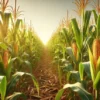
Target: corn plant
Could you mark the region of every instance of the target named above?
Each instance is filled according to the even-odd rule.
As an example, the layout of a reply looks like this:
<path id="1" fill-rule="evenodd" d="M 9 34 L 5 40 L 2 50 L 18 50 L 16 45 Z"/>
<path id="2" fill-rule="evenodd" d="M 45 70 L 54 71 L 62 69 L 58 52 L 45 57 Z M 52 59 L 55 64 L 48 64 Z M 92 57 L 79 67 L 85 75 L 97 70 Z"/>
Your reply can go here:
<path id="1" fill-rule="evenodd" d="M 11 79 L 8 81 L 7 82 L 6 76 L 0 76 L 0 88 L 1 100 L 6 100 L 4 99 L 8 100 L 12 99 L 13 100 L 17 99 L 21 97 L 25 100 L 27 100 L 25 94 L 20 92 L 21 91 L 18 92 L 14 92 L 13 90 L 13 94 L 11 95 L 9 94 L 11 94 L 14 87 L 14 85 L 15 87 L 18 81 L 23 75 L 27 75 L 31 77 L 33 81 L 37 88 L 38 92 L 40 91 L 38 90 L 39 88 L 36 80 L 34 76 L 28 73 L 21 72 L 17 72 L 13 75 L 12 75 Z"/>
<path id="2" fill-rule="evenodd" d="M 79 94 L 81 99 L 83 100 L 90 99 L 88 100 L 93 100 L 93 99 L 92 95 L 85 90 L 86 89 L 85 86 L 83 79 L 83 75 L 82 73 L 84 69 L 87 75 L 87 78 L 91 79 L 90 72 L 89 67 L 90 69 L 89 63 L 82 63 L 80 62 L 86 61 L 86 59 L 84 58 L 88 57 L 88 53 L 87 55 L 85 55 L 88 45 L 88 39 L 89 33 L 88 35 L 89 30 L 88 32 L 90 18 L 91 14 L 91 11 L 86 11 L 85 13 L 85 10 L 84 10 L 86 6 L 85 6 L 85 2 L 87 5 L 88 1 L 88 0 L 87 1 L 83 0 L 78 2 L 77 0 L 76 0 L 75 4 L 76 3 L 80 5 L 82 5 L 83 8 L 81 8 L 80 14 L 82 14 L 82 22 L 81 27 L 79 27 L 77 22 L 75 18 L 74 17 L 71 21 L 72 32 L 74 33 L 73 38 L 74 41 L 68 42 L 70 47 L 67 47 L 67 51 L 66 52 L 68 53 L 71 60 L 69 60 L 70 62 L 67 66 L 68 69 L 68 66 L 74 66 L 74 71 L 73 69 L 68 71 L 67 78 L 67 82 L 70 83 L 74 83 L 72 84 L 65 84 L 66 88 L 63 87 L 63 89 L 59 91 L 55 99 L 58 100 L 60 100 L 62 93 L 63 95 L 64 89 L 69 88 L 73 91 L 77 92 Z M 83 66 L 88 66 L 88 68 L 85 67 L 85 70 Z M 63 32 L 67 32 L 65 30 L 65 28 Z M 75 89 L 74 91 L 75 87 L 77 88 L 77 91 Z M 79 85 L 78 86 L 76 86 L 75 85 L 77 84 Z M 65 36 L 68 38 L 68 35 Z M 78 87 L 79 86 L 80 88 L 79 90 Z M 80 83 L 77 83 L 78 81 Z M 83 91 L 85 92 L 83 93 L 82 91 Z M 84 2 L 84 5 L 81 4 L 83 4 Z M 86 72 L 88 71 L 89 73 Z M 71 77 L 71 82 L 70 80 Z M 82 89 L 84 90 L 82 90 L 80 89 Z M 88 61 L 88 58 L 87 60 Z M 76 70 L 78 71 L 75 71 Z"/>
<path id="3" fill-rule="evenodd" d="M 99 70 L 100 72 L 99 63 L 99 55 L 100 57 L 99 51 L 99 47 L 100 41 L 99 43 L 100 39 L 99 38 L 100 34 L 99 36 L 100 30 L 99 31 L 100 26 L 99 23 L 100 25 L 100 15 L 99 15 L 97 20 L 96 27 L 97 28 L 96 39 L 94 39 L 92 46 L 93 46 L 92 49 L 92 53 L 90 49 L 89 50 L 89 55 L 91 66 L 91 70 L 90 68 L 91 72 L 91 73 L 93 84 L 94 89 L 98 91 L 97 92 L 95 95 L 94 93 L 96 100 L 99 100 L 99 93 L 100 89 L 98 85 L 99 83 L 100 78 L 99 80 L 99 72 L 100 74 Z"/>
<path id="4" fill-rule="evenodd" d="M 27 76 L 31 77 L 31 78 L 33 82 L 36 87 L 39 96 L 39 86 L 37 81 L 33 75 L 32 76 L 33 68 L 33 63 L 35 67 L 35 61 L 36 63 L 38 62 L 40 58 L 42 53 L 43 45 L 38 37 L 33 30 L 30 30 L 30 27 L 24 28 L 22 28 L 22 24 L 25 25 L 26 25 L 24 20 L 23 22 L 23 19 L 19 19 L 20 15 L 22 15 L 22 11 L 19 11 L 20 6 L 17 7 L 17 0 L 15 0 L 15 5 L 14 9 L 13 7 L 8 5 L 9 1 L 10 0 L 1 0 L 0 3 L 0 17 L 1 15 L 0 24 L 0 61 L 0 88 L 1 100 L 16 100 L 21 97 L 25 100 L 26 98 L 25 94 L 20 92 L 21 91 L 14 93 L 16 91 L 12 89 L 17 86 L 19 81 L 23 76 Z M 9 11 L 9 13 L 5 12 L 8 11 Z M 32 42 L 30 45 L 30 41 Z"/>
<path id="5" fill-rule="evenodd" d="M 0 90 L 1 96 L 1 100 L 5 100 L 6 96 L 7 98 L 10 98 L 8 100 L 11 98 L 22 96 L 25 94 L 21 93 L 17 93 L 11 96 L 7 97 L 8 96 L 8 93 L 9 95 L 12 89 L 13 91 L 13 88 L 17 83 L 20 78 L 24 75 L 26 75 L 32 78 L 32 80 L 37 89 L 37 90 L 39 94 L 39 88 L 38 83 L 34 76 L 32 74 L 23 72 L 14 72 L 16 73 L 12 72 L 14 59 L 9 58 L 8 54 L 7 47 L 6 45 L 2 43 L 1 48 L 6 50 L 4 50 L 4 53 L 0 61 L 0 73 L 1 81 L 0 85 L 1 83 Z M 11 74 L 14 73 L 14 75 Z M 3 85 L 5 86 L 2 86 Z"/>

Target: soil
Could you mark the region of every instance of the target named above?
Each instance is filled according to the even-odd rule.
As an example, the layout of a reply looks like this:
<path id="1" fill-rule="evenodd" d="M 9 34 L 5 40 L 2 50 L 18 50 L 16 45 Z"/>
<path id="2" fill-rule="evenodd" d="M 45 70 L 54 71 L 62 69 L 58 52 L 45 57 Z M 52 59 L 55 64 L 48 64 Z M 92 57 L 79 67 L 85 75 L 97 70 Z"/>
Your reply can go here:
<path id="1" fill-rule="evenodd" d="M 28 78 L 27 81 L 28 87 L 24 87 L 24 89 L 20 88 L 19 92 L 20 90 L 24 93 L 25 93 L 28 98 L 27 100 L 55 100 L 55 97 L 59 89 L 61 89 L 65 83 L 63 80 L 65 79 L 61 80 L 63 81 L 62 86 L 59 84 L 57 69 L 57 65 L 54 65 L 52 62 L 53 60 L 47 48 L 44 48 L 44 51 L 42 56 L 41 59 L 37 65 L 36 69 L 33 72 L 33 74 L 36 78 L 39 84 L 40 91 L 39 92 L 39 96 L 36 89 L 37 88 L 33 86 L 33 84 L 32 80 Z M 66 90 L 63 95 L 61 99 L 62 100 L 66 100 L 67 95 L 69 95 L 69 91 L 67 90 Z M 77 100 L 80 100 L 78 96 L 76 95 Z M 23 83 L 21 83 L 20 82 L 18 86 L 21 86 L 19 85 Z M 21 82 L 23 82 L 22 79 Z M 72 100 L 74 99 L 69 99 Z M 17 88 L 18 90 L 18 87 Z"/>
<path id="2" fill-rule="evenodd" d="M 32 100 L 54 100 L 56 94 L 60 88 L 59 85 L 58 76 L 57 78 L 57 74 L 56 70 L 57 72 L 56 68 L 52 63 L 52 57 L 51 57 L 49 52 L 46 47 L 45 49 L 44 47 L 44 51 L 41 59 L 39 63 L 38 64 L 37 68 L 35 69 L 34 74 L 39 83 L 40 89 L 40 97 L 37 97 Z"/>

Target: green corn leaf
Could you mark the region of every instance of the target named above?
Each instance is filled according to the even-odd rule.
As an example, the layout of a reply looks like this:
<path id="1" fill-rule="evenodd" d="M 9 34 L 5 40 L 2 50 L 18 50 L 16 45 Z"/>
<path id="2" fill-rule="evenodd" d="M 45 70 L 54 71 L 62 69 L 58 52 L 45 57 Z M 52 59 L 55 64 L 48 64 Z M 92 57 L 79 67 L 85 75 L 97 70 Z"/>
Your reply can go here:
<path id="1" fill-rule="evenodd" d="M 90 48 L 88 49 L 89 53 L 90 65 L 90 69 L 92 80 L 93 82 L 95 80 L 96 72 L 95 73 L 94 62 L 93 64 L 94 60 L 93 62 L 93 56 L 91 51 Z"/>
<path id="2" fill-rule="evenodd" d="M 32 67 L 31 63 L 27 60 L 26 60 L 22 62 L 26 64 L 26 68 L 27 66 L 30 72 L 31 74 L 32 72 Z"/>
<path id="3" fill-rule="evenodd" d="M 0 47 L 5 50 L 7 50 L 7 45 L 5 43 L 1 42 L 0 43 Z"/>
<path id="4" fill-rule="evenodd" d="M 97 62 L 96 71 L 97 74 L 100 70 L 100 56 Z"/>
<path id="5" fill-rule="evenodd" d="M 16 72 L 12 77 L 7 87 L 7 93 L 9 93 L 19 80 L 23 75 L 26 75 L 32 78 L 33 82 L 37 89 L 39 95 L 39 86 L 37 81 L 33 75 L 28 73 L 22 72 Z"/>
<path id="6" fill-rule="evenodd" d="M 22 21 L 22 19 L 17 19 L 16 23 L 15 24 L 15 31 L 16 33 L 18 29 L 20 25 L 20 24 Z"/>
<path id="7" fill-rule="evenodd" d="M 91 75 L 90 68 L 90 61 L 86 62 L 84 62 L 82 63 L 84 67 L 84 70 L 87 75 L 89 79 L 91 79 Z"/>
<path id="8" fill-rule="evenodd" d="M 84 67 L 81 61 L 79 65 L 79 70 L 81 81 L 83 81 L 84 71 Z"/>
<path id="9" fill-rule="evenodd" d="M 71 20 L 72 26 L 74 32 L 77 45 L 80 52 L 81 52 L 82 45 L 83 43 L 83 35 L 80 31 L 76 20 L 75 18 Z"/>
<path id="10" fill-rule="evenodd" d="M 85 72 L 88 78 L 91 79 L 90 66 L 90 61 L 88 62 L 80 62 L 79 67 L 79 71 L 81 80 L 83 80 L 84 75 L 84 71 Z"/>
<path id="11" fill-rule="evenodd" d="M 14 26 L 13 24 L 14 29 L 13 38 L 15 42 L 16 40 L 16 38 L 20 24 L 22 21 L 21 19 L 17 19 L 16 23 L 15 24 Z"/>
<path id="12" fill-rule="evenodd" d="M 72 60 L 73 61 L 75 62 L 76 61 L 75 57 L 73 53 L 73 51 L 71 47 L 67 47 L 67 52 L 70 57 Z"/>
<path id="13" fill-rule="evenodd" d="M 85 13 L 84 20 L 83 31 L 83 35 L 85 38 L 89 24 L 90 19 L 91 15 L 91 11 L 86 11 Z"/>
<path id="14" fill-rule="evenodd" d="M 75 80 L 76 82 L 80 82 L 80 76 L 78 71 L 69 71 L 68 75 L 67 73 L 67 79 L 69 83 L 70 81 L 71 80 Z"/>
<path id="15" fill-rule="evenodd" d="M 64 85 L 63 89 L 65 89 L 69 88 L 73 91 L 78 93 L 81 99 L 82 100 L 93 100 L 93 99 L 92 95 L 85 90 L 81 83 L 78 82 L 74 84 L 68 84 Z"/>
<path id="16" fill-rule="evenodd" d="M 23 97 L 23 100 L 27 100 L 27 98 L 25 94 L 19 92 L 15 92 L 15 93 L 7 97 L 6 96 L 6 100 L 18 100 L 21 96 L 21 100 Z"/>
<path id="17" fill-rule="evenodd" d="M 62 30 L 66 38 L 66 44 L 67 42 L 70 46 L 71 44 L 71 37 L 68 33 L 67 29 L 65 28 L 62 29 Z"/>
<path id="18" fill-rule="evenodd" d="M 97 37 L 100 37 L 100 16 L 99 14 L 97 21 Z"/>
<path id="19" fill-rule="evenodd" d="M 29 54 L 25 52 L 22 54 L 23 59 L 24 58 L 28 58 L 29 56 Z"/>
<path id="20" fill-rule="evenodd" d="M 19 66 L 23 63 L 23 60 L 19 57 L 15 57 L 11 59 L 11 64 L 12 64 L 17 61 L 18 66 L 17 68 L 18 70 L 22 67 Z"/>
<path id="21" fill-rule="evenodd" d="M 0 75 L 5 75 L 5 73 L 6 75 L 4 66 L 3 62 L 0 61 Z"/>
<path id="22" fill-rule="evenodd" d="M 8 29 L 9 24 L 9 20 L 11 17 L 11 13 L 4 13 L 4 25 L 8 26 L 7 27 Z"/>
<path id="23" fill-rule="evenodd" d="M 36 87 L 38 94 L 39 96 L 39 85 L 35 77 L 33 77 L 35 76 L 29 73 L 26 73 L 24 74 L 30 77 L 31 77 L 33 82 Z"/>
<path id="24" fill-rule="evenodd" d="M 1 100 L 4 100 L 5 98 L 6 93 L 6 89 L 7 83 L 6 76 L 0 76 L 0 88 Z"/>
<path id="25" fill-rule="evenodd" d="M 1 12 L 2 21 L 1 28 L 1 33 L 4 39 L 7 35 L 8 31 L 9 21 L 11 17 L 11 13 L 3 13 Z"/>
<path id="26" fill-rule="evenodd" d="M 92 10 L 95 20 L 95 23 L 97 23 L 98 16 L 96 12 L 96 10 Z"/>
<path id="27" fill-rule="evenodd" d="M 64 91 L 64 89 L 60 89 L 56 95 L 55 100 L 61 100 L 61 97 Z"/>
<path id="28" fill-rule="evenodd" d="M 73 70 L 74 69 L 72 64 L 71 63 L 67 64 L 69 63 L 65 64 L 64 64 L 63 68 L 63 72 L 68 72 Z"/>
<path id="29" fill-rule="evenodd" d="M 61 100 L 61 98 L 63 94 L 64 90 L 69 88 L 73 91 L 78 93 L 81 99 L 82 100 L 93 100 L 93 99 L 92 95 L 85 90 L 81 83 L 78 82 L 74 84 L 68 84 L 64 85 L 63 89 L 60 89 L 56 95 L 55 100 Z M 66 97 L 66 99 L 67 99 L 67 98 Z"/>
<path id="30" fill-rule="evenodd" d="M 24 74 L 24 72 L 18 72 L 16 73 L 12 76 L 10 81 L 7 87 L 7 93 L 11 93 L 10 92 L 12 89 L 16 84 L 19 80 Z"/>
<path id="31" fill-rule="evenodd" d="M 94 81 L 93 80 L 93 85 L 95 89 L 100 89 L 100 70 L 97 74 L 97 75 Z"/>

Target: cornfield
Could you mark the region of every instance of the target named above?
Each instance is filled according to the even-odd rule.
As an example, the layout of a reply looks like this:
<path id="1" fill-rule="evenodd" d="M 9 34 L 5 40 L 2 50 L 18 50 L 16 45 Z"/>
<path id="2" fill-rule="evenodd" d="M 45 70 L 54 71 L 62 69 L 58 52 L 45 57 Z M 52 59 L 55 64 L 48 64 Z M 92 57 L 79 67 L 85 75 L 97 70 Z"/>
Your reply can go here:
<path id="1" fill-rule="evenodd" d="M 42 42 L 33 28 L 30 21 L 30 25 L 27 25 L 24 19 L 21 18 L 24 12 L 20 10 L 20 6 L 17 6 L 17 0 L 15 0 L 14 7 L 9 4 L 9 0 L 0 0 L 0 100 L 100 100 L 100 13 L 100 9 L 99 0 L 73 0 L 73 2 L 76 6 L 76 9 L 74 10 L 80 19 L 72 17 L 69 18 L 69 13 L 67 10 L 67 17 L 64 18 L 63 17 L 58 26 L 52 35 L 46 46 Z M 86 7 L 92 3 L 93 7 L 93 10 L 87 10 Z"/>

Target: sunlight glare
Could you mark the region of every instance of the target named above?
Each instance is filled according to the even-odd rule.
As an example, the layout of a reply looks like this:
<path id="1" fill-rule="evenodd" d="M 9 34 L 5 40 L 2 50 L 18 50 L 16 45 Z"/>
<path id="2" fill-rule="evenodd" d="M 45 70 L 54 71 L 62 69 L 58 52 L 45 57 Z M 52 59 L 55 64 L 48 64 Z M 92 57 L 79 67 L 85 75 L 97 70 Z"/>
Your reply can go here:
<path id="1" fill-rule="evenodd" d="M 42 35 L 40 38 L 42 41 L 45 46 L 49 40 L 49 38 Z"/>
<path id="2" fill-rule="evenodd" d="M 45 26 L 47 25 L 45 25 L 41 27 L 41 24 L 40 26 L 38 22 L 38 25 L 34 25 L 34 28 L 37 34 L 45 46 L 49 40 L 50 39 L 53 32 L 54 31 L 50 29 L 52 28 Z"/>
<path id="3" fill-rule="evenodd" d="M 37 34 L 43 43 L 45 45 L 46 45 L 50 38 L 51 37 L 50 34 L 46 34 L 46 32 L 44 33 L 37 32 Z"/>

